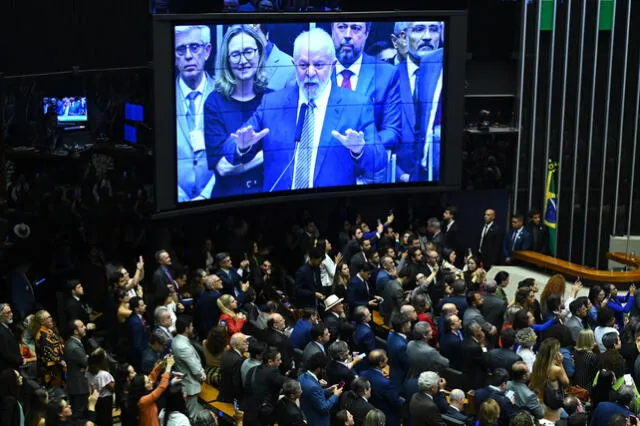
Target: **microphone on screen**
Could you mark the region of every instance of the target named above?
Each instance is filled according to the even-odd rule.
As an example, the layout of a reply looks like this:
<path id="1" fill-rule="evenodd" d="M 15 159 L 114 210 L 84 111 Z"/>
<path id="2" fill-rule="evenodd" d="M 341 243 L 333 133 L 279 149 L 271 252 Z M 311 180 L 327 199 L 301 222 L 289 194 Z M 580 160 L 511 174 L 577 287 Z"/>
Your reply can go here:
<path id="1" fill-rule="evenodd" d="M 300 141 L 302 135 L 302 131 L 304 122 L 304 118 L 308 107 L 307 103 L 303 103 L 300 108 L 297 121 L 294 137 L 294 152 L 291 159 L 281 173 L 272 186 L 268 192 L 272 192 L 281 180 L 289 168 L 293 163 L 295 159 L 295 149 Z"/>

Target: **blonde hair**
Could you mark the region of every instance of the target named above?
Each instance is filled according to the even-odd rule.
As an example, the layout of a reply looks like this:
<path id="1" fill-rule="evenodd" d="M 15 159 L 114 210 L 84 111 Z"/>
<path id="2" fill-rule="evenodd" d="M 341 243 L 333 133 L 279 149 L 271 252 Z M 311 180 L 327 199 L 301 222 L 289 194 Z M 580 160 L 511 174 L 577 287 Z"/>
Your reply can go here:
<path id="1" fill-rule="evenodd" d="M 595 342 L 595 337 L 594 333 L 590 328 L 585 330 L 581 330 L 578 335 L 577 340 L 575 347 L 575 351 L 590 351 L 593 349 Z"/>
<path id="2" fill-rule="evenodd" d="M 231 39 L 240 34 L 247 34 L 255 40 L 257 48 L 258 60 L 257 70 L 255 75 L 253 88 L 255 93 L 263 93 L 268 83 L 264 71 L 264 67 L 266 59 L 265 46 L 258 32 L 251 25 L 234 25 L 229 28 L 225 34 L 221 44 L 221 49 L 217 56 L 216 61 L 217 75 L 215 85 L 215 90 L 223 95 L 226 99 L 230 99 L 238 83 L 231 70 L 231 65 L 229 61 L 229 50 L 228 46 Z"/>
<path id="3" fill-rule="evenodd" d="M 493 399 L 489 398 L 482 403 L 479 409 L 478 416 L 478 421 L 481 426 L 491 426 L 496 425 L 500 416 L 500 407 L 498 403 Z"/>
<path id="4" fill-rule="evenodd" d="M 221 312 L 228 315 L 235 320 L 237 318 L 237 314 L 229 308 L 232 301 L 235 300 L 233 296 L 228 294 L 224 294 L 218 298 L 216 303 L 218 307 Z"/>
<path id="5" fill-rule="evenodd" d="M 549 371 L 553 364 L 555 358 L 560 349 L 560 343 L 558 339 L 549 337 L 542 342 L 539 351 L 535 359 L 532 370 L 529 385 L 530 389 L 540 392 L 544 392 L 544 388 L 549 376 Z"/>
<path id="6" fill-rule="evenodd" d="M 31 316 L 29 323 L 28 328 L 32 335 L 35 337 L 38 332 L 42 327 L 45 320 L 45 316 L 49 313 L 45 310 L 40 310 Z"/>

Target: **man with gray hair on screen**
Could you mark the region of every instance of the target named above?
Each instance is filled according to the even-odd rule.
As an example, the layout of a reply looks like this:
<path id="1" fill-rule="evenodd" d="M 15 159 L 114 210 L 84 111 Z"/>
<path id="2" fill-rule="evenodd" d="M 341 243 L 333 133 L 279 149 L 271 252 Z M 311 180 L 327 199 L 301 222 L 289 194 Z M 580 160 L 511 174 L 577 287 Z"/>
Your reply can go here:
<path id="1" fill-rule="evenodd" d="M 323 29 L 315 28 L 298 35 L 294 43 L 293 56 L 297 85 L 265 95 L 259 107 L 245 125 L 230 135 L 224 146 L 225 158 L 232 164 L 241 163 L 244 157 L 252 154 L 262 146 L 264 154 L 264 191 L 268 192 L 356 184 L 356 178 L 366 170 L 380 170 L 384 156 L 383 149 L 375 144 L 375 130 L 372 106 L 366 98 L 359 94 L 332 84 L 331 77 L 336 61 L 336 53 L 331 37 Z"/>
<path id="2" fill-rule="evenodd" d="M 440 413 L 446 411 L 447 405 L 444 393 L 444 389 L 446 385 L 446 381 L 433 371 L 426 371 L 421 373 L 418 379 L 418 392 L 413 395 L 410 402 L 409 407 L 411 422 L 411 426 L 421 426 L 425 425 L 434 426 L 444 426 L 445 424 Z"/>
<path id="3" fill-rule="evenodd" d="M 175 26 L 175 65 L 178 76 L 176 80 L 177 144 L 178 202 L 208 199 L 211 195 L 215 182 L 215 173 L 208 169 L 204 138 L 203 108 L 205 100 L 215 88 L 215 83 L 211 76 L 203 69 L 212 52 L 210 27 L 202 25 L 198 26 Z"/>

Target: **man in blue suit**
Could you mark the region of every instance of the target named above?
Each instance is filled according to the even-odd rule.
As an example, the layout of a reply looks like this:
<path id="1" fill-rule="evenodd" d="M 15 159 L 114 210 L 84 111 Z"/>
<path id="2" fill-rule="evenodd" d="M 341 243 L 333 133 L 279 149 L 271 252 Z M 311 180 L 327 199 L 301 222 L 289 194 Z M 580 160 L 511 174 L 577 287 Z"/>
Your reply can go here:
<path id="1" fill-rule="evenodd" d="M 204 139 L 203 106 L 206 99 L 215 87 L 215 82 L 204 70 L 204 64 L 211 54 L 210 29 L 206 26 L 176 26 L 175 31 L 175 64 L 178 74 L 176 81 L 177 145 L 178 197 L 178 202 L 209 199 L 215 184 L 215 173 L 208 168 Z"/>
<path id="2" fill-rule="evenodd" d="M 423 22 L 396 22 L 394 26 L 394 33 L 391 38 L 395 45 L 400 45 L 406 46 L 407 55 L 398 54 L 399 60 L 395 69 L 397 75 L 401 106 L 401 115 L 402 131 L 400 143 L 395 149 L 397 157 L 396 180 L 402 182 L 415 181 L 419 180 L 418 169 L 419 163 L 417 159 L 421 158 L 420 148 L 416 143 L 416 124 L 417 76 L 422 58 L 428 53 L 442 47 L 442 22 L 430 21 Z"/>
<path id="3" fill-rule="evenodd" d="M 365 306 L 358 306 L 355 310 L 353 315 L 356 326 L 353 336 L 353 349 L 358 352 L 368 354 L 375 348 L 375 335 L 369 324 L 372 318 L 370 310 Z"/>
<path id="4" fill-rule="evenodd" d="M 302 390 L 302 395 L 300 401 L 300 407 L 307 419 L 307 424 L 315 426 L 330 426 L 330 413 L 333 406 L 338 402 L 338 398 L 342 393 L 342 388 L 334 385 L 324 389 L 323 384 L 326 386 L 326 382 L 320 378 L 321 372 L 325 369 L 328 364 L 328 358 L 322 353 L 317 353 L 308 360 L 306 366 L 307 370 L 298 377 Z"/>
<path id="5" fill-rule="evenodd" d="M 129 354 L 129 363 L 137 370 L 141 369 L 142 354 L 149 344 L 149 336 L 148 327 L 143 317 L 143 316 L 146 311 L 146 306 L 144 302 L 141 298 L 135 297 L 130 299 L 129 304 L 129 309 L 133 312 L 127 320 L 127 324 L 130 334 L 130 340 L 131 344 Z"/>
<path id="6" fill-rule="evenodd" d="M 443 49 L 440 48 L 426 54 L 421 58 L 419 70 L 417 75 L 416 136 L 418 151 L 418 181 L 431 181 L 439 179 L 440 163 L 440 154 L 442 103 L 441 98 L 443 83 Z"/>
<path id="7" fill-rule="evenodd" d="M 476 410 L 478 410 L 482 403 L 488 399 L 492 399 L 496 401 L 500 407 L 500 415 L 498 423 L 501 426 L 507 426 L 511 417 L 519 411 L 518 407 L 514 404 L 513 400 L 506 396 L 507 387 L 507 383 L 509 379 L 509 374 L 504 368 L 497 368 L 491 377 L 489 386 L 476 390 L 475 395 L 475 400 Z"/>
<path id="8" fill-rule="evenodd" d="M 356 92 L 368 98 L 370 102 L 374 107 L 374 112 L 376 132 L 376 143 L 383 145 L 385 149 L 393 149 L 400 140 L 401 132 L 401 117 L 397 75 L 394 70 L 393 66 L 363 52 L 371 27 L 371 22 L 334 22 L 331 27 L 331 33 L 338 61 L 332 76 L 332 81 L 339 86 Z M 363 176 L 363 181 L 376 183 L 385 182 L 386 174 L 386 169 L 373 170 L 374 174 L 369 173 Z"/>
<path id="9" fill-rule="evenodd" d="M 375 269 L 375 266 L 369 262 L 365 262 L 362 266 L 360 270 L 351 280 L 347 288 L 346 299 L 353 313 L 358 306 L 362 306 L 377 307 L 382 298 L 375 294 L 375 288 L 369 284 L 369 280 Z"/>
<path id="10" fill-rule="evenodd" d="M 220 314 L 217 304 L 217 300 L 221 295 L 221 291 L 223 287 L 223 283 L 219 276 L 211 274 L 213 275 L 207 275 L 204 279 L 205 290 L 199 297 L 196 302 L 195 313 L 196 327 L 200 337 L 206 336 L 209 332 L 218 322 Z"/>
<path id="11" fill-rule="evenodd" d="M 505 235 L 503 242 L 503 255 L 506 264 L 514 264 L 516 263 L 512 256 L 514 251 L 523 250 L 530 250 L 532 246 L 532 235 L 524 228 L 524 219 L 522 215 L 518 213 L 512 215 L 511 220 L 511 224 L 512 230 Z"/>
<path id="12" fill-rule="evenodd" d="M 407 353 L 407 336 L 411 329 L 411 321 L 403 314 L 399 314 L 392 319 L 392 324 L 394 331 L 389 333 L 387 339 L 387 348 L 390 361 L 390 378 L 395 387 L 402 391 L 404 388 L 404 384 L 409 368 Z"/>
<path id="13" fill-rule="evenodd" d="M 296 73 L 297 86 L 265 95 L 258 109 L 244 126 L 231 134 L 224 147 L 225 157 L 231 164 L 238 164 L 245 155 L 254 155 L 261 140 L 264 154 L 264 192 L 304 189 L 357 184 L 357 177 L 373 170 L 379 170 L 383 167 L 384 149 L 376 143 L 373 109 L 367 99 L 358 94 L 335 86 L 330 79 L 336 60 L 332 39 L 323 29 L 316 28 L 298 35 L 294 43 L 294 62 Z"/>
<path id="14" fill-rule="evenodd" d="M 372 393 L 369 402 L 385 414 L 387 426 L 400 426 L 400 412 L 405 400 L 400 396 L 396 387 L 390 380 L 384 376 L 383 371 L 387 364 L 388 360 L 385 350 L 380 349 L 372 351 L 369 355 L 369 363 L 371 368 L 366 370 L 361 373 L 361 377 L 366 377 L 371 382 Z"/>
<path id="15" fill-rule="evenodd" d="M 602 401 L 598 404 L 592 416 L 590 425 L 594 426 L 608 424 L 609 420 L 616 413 L 620 413 L 627 417 L 634 415 L 631 409 L 635 398 L 633 386 L 624 385 L 618 390 L 617 397 L 617 402 Z"/>

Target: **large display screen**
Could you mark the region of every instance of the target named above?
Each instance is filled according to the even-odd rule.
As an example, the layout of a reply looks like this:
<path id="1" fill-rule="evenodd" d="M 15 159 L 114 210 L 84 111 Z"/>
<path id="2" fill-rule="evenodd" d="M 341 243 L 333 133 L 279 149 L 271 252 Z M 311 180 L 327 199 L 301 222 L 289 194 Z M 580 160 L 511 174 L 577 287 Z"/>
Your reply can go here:
<path id="1" fill-rule="evenodd" d="M 446 90 L 447 21 L 441 18 L 436 20 L 394 21 L 384 20 L 361 22 L 334 19 L 320 22 L 238 22 L 223 24 L 198 21 L 173 23 L 174 98 L 170 101 L 175 105 L 176 199 L 178 203 L 290 191 L 306 191 L 327 188 L 425 182 L 436 182 L 440 179 L 441 144 L 445 144 L 443 101 Z"/>

